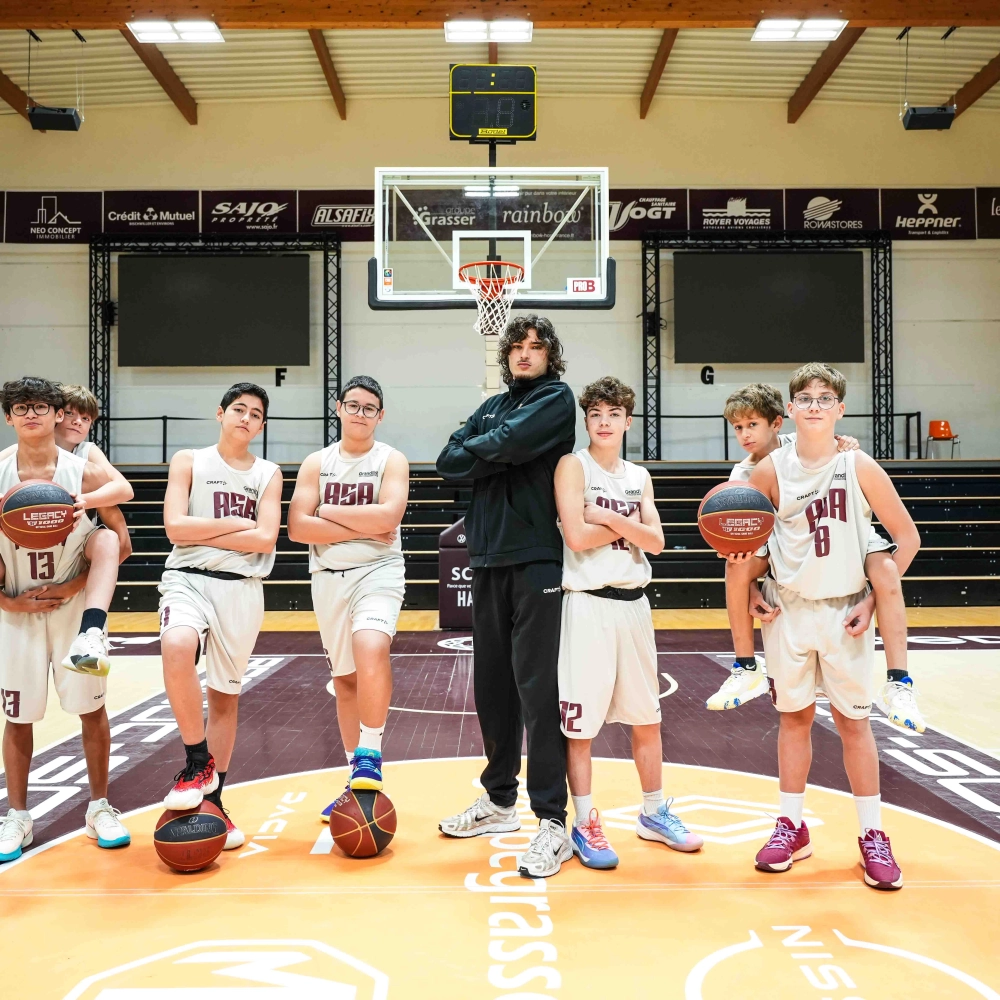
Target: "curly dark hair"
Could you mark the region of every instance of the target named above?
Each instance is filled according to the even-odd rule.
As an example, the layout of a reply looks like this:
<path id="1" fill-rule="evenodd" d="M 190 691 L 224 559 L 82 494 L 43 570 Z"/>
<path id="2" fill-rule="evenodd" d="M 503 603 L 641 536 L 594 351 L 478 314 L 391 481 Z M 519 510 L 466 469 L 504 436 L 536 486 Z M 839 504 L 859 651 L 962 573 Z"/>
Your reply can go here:
<path id="1" fill-rule="evenodd" d="M 579 404 L 585 415 L 590 407 L 598 403 L 603 402 L 613 407 L 622 407 L 628 416 L 632 415 L 635 402 L 635 393 L 633 389 L 614 376 L 609 375 L 601 378 L 585 387 L 579 399 Z"/>
<path id="2" fill-rule="evenodd" d="M 509 365 L 509 356 L 513 346 L 525 340 L 529 330 L 534 329 L 538 340 L 546 346 L 548 355 L 547 375 L 562 375 L 567 367 L 562 355 L 563 348 L 551 321 L 544 317 L 529 313 L 511 319 L 499 341 L 497 357 L 504 383 L 510 386 L 515 380 Z"/>
<path id="3" fill-rule="evenodd" d="M 41 377 L 25 376 L 24 377 L 4 383 L 0 395 L 3 411 L 9 416 L 13 405 L 19 403 L 47 403 L 55 409 L 60 410 L 64 405 L 64 396 L 61 388 L 57 383 Z"/>

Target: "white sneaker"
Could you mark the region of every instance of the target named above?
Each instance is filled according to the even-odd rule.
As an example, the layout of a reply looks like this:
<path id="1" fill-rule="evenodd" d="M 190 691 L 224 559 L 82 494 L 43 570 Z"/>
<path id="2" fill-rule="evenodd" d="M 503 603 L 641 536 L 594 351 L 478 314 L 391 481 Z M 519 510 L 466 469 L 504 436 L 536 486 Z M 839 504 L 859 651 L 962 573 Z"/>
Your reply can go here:
<path id="1" fill-rule="evenodd" d="M 730 675 L 715 694 L 706 701 L 706 708 L 714 711 L 734 709 L 746 702 L 769 693 L 766 671 L 759 663 L 755 670 L 749 671 L 735 664 Z"/>
<path id="2" fill-rule="evenodd" d="M 482 796 L 467 809 L 460 813 L 442 820 L 439 825 L 439 830 L 448 836 L 462 838 L 516 831 L 520 829 L 520 822 L 514 806 L 505 809 L 493 804 L 488 793 L 484 792 Z"/>
<path id="3" fill-rule="evenodd" d="M 79 673 L 97 676 L 106 676 L 110 671 L 111 663 L 108 653 L 108 642 L 104 630 L 94 627 L 77 635 L 61 665 L 65 668 Z"/>
<path id="4" fill-rule="evenodd" d="M 131 840 L 129 832 L 120 821 L 120 812 L 109 804 L 107 798 L 102 798 L 93 805 L 88 807 L 85 820 L 86 833 L 89 838 L 97 840 L 99 848 L 115 848 L 129 845 Z"/>
<path id="5" fill-rule="evenodd" d="M 243 846 L 245 841 L 245 837 L 243 833 L 231 820 L 227 812 L 223 809 L 227 832 L 227 837 L 223 849 L 225 851 L 235 850 Z"/>
<path id="6" fill-rule="evenodd" d="M 894 725 L 922 734 L 925 729 L 925 722 L 916 702 L 912 678 L 907 677 L 900 681 L 888 681 L 876 697 L 876 705 Z"/>
<path id="7" fill-rule="evenodd" d="M 33 838 L 32 828 L 33 823 L 28 811 L 17 811 L 11 808 L 4 819 L 0 823 L 0 862 L 7 862 L 15 860 L 21 856 L 22 849 L 31 845 Z"/>
<path id="8" fill-rule="evenodd" d="M 569 860 L 574 856 L 571 839 L 565 827 L 560 821 L 553 819 L 542 819 L 537 833 L 520 859 L 518 870 L 522 876 L 531 878 L 548 877 L 560 872 L 562 862 Z"/>

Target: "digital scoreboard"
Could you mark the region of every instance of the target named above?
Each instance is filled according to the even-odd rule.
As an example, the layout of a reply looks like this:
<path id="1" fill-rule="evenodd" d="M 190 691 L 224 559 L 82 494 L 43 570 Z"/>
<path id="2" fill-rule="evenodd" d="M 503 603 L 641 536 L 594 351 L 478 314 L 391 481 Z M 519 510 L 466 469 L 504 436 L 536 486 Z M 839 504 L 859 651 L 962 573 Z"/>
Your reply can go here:
<path id="1" fill-rule="evenodd" d="M 450 139 L 477 142 L 533 141 L 536 137 L 536 67 L 524 65 L 455 64 L 450 69 Z"/>

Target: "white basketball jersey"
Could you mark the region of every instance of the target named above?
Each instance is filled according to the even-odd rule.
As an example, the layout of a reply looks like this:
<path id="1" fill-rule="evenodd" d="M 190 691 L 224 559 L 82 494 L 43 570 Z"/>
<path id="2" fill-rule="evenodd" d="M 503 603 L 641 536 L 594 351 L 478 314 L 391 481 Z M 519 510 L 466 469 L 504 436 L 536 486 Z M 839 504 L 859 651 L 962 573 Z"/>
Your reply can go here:
<path id="1" fill-rule="evenodd" d="M 223 460 L 216 446 L 193 450 L 192 479 L 187 514 L 191 516 L 206 518 L 244 517 L 256 521 L 258 503 L 273 476 L 279 471 L 277 465 L 257 457 L 250 469 L 243 471 L 232 468 Z M 174 545 L 165 563 L 165 569 L 190 568 L 216 572 L 234 573 L 246 577 L 267 577 L 273 566 L 276 552 L 239 552 L 206 545 Z"/>
<path id="2" fill-rule="evenodd" d="M 871 509 L 858 483 L 854 452 L 837 453 L 822 469 L 803 469 L 795 446 L 775 450 L 771 455 L 780 490 L 780 502 L 773 533 L 768 543 L 771 572 L 778 584 L 811 601 L 855 595 L 865 589 L 866 577 L 864 565 L 871 526 Z"/>
<path id="3" fill-rule="evenodd" d="M 88 461 L 90 452 L 94 443 L 86 440 L 81 442 L 73 449 L 72 454 L 73 454 L 87 461 Z"/>
<path id="4" fill-rule="evenodd" d="M 85 543 L 96 527 L 88 517 L 79 518 L 73 531 L 63 543 L 48 549 L 32 550 L 19 547 L 0 531 L 0 554 L 6 570 L 5 592 L 10 598 L 43 585 L 63 583 L 76 577 L 83 569 Z M 52 481 L 73 494 L 81 493 L 83 476 L 86 464 L 83 460 L 59 448 L 58 457 Z M 17 449 L 0 462 L 0 495 L 4 494 L 20 482 L 17 470 Z"/>
<path id="5" fill-rule="evenodd" d="M 379 503 L 380 489 L 387 460 L 394 450 L 389 444 L 376 441 L 368 452 L 361 457 L 349 458 L 342 455 L 339 441 L 321 451 L 319 482 L 320 504 L 355 506 Z M 354 539 L 330 544 L 310 546 L 310 572 L 317 572 L 324 569 L 345 570 L 389 560 L 403 561 L 401 538 L 399 534 L 391 546 L 368 539 Z"/>
<path id="6" fill-rule="evenodd" d="M 575 591 L 595 590 L 610 586 L 626 589 L 642 588 L 649 584 L 652 577 L 651 567 L 643 550 L 622 538 L 608 544 L 576 553 L 563 544 L 563 590 Z M 584 468 L 584 503 L 594 503 L 627 516 L 639 506 L 647 480 L 647 470 L 624 460 L 622 473 L 611 474 L 599 466 L 590 454 L 588 449 L 584 448 L 574 454 Z"/>
<path id="7" fill-rule="evenodd" d="M 758 463 L 754 460 L 752 455 L 748 455 L 744 460 L 736 464 L 733 469 L 729 478 L 730 481 L 749 482 L 751 476 Z M 790 444 L 794 444 L 796 440 L 796 433 L 790 434 L 779 434 L 778 439 L 779 443 L 778 448 L 784 448 Z"/>

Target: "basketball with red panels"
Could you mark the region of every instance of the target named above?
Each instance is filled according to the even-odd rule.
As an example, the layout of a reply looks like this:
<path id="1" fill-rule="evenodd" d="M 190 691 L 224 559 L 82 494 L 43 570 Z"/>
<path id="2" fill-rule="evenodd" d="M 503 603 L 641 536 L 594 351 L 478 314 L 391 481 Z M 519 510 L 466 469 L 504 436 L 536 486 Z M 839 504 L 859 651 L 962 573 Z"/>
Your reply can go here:
<path id="1" fill-rule="evenodd" d="M 0 529 L 15 544 L 25 549 L 40 550 L 51 548 L 64 542 L 75 528 L 73 496 L 66 490 L 52 481 L 35 479 L 20 482 L 7 491 L 0 500 Z"/>
<path id="2" fill-rule="evenodd" d="M 203 869 L 216 860 L 224 848 L 227 836 L 226 822 L 222 811 L 210 801 L 204 799 L 198 807 L 188 810 L 165 810 L 157 821 L 154 833 L 154 847 L 159 858 L 172 869 L 179 872 L 195 872 Z"/>
<path id="3" fill-rule="evenodd" d="M 347 789 L 334 804 L 329 817 L 331 835 L 336 845 L 348 856 L 362 858 L 375 856 L 385 849 L 394 837 L 397 821 L 394 805 L 385 793 L 378 791 Z"/>
<path id="4" fill-rule="evenodd" d="M 703 538 L 718 552 L 723 555 L 756 550 L 768 540 L 773 529 L 775 517 L 775 510 L 769 498 L 759 490 L 743 483 L 726 482 L 713 487 L 705 496 L 698 509 L 698 526 Z"/>

